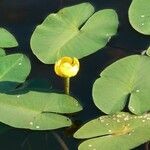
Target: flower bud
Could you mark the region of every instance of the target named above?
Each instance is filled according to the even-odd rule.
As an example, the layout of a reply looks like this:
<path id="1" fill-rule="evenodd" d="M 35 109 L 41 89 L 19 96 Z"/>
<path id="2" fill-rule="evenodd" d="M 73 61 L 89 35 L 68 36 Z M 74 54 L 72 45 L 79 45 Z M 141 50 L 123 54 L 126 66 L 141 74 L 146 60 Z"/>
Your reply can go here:
<path id="1" fill-rule="evenodd" d="M 68 78 L 75 76 L 77 74 L 79 70 L 79 63 L 78 59 L 74 57 L 75 58 L 67 57 L 63 57 L 55 63 L 55 68 L 54 66 L 55 72 L 56 74 L 61 77 Z"/>

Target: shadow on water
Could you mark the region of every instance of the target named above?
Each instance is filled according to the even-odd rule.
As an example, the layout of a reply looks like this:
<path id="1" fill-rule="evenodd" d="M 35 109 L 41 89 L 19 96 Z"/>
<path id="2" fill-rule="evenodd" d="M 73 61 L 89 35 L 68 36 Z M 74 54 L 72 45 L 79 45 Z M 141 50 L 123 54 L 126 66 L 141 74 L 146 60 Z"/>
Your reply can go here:
<path id="1" fill-rule="evenodd" d="M 91 2 L 95 7 L 96 11 L 101 9 L 110 8 L 115 9 L 119 16 L 119 20 L 120 22 L 118 32 L 116 36 L 112 38 L 108 45 L 103 49 L 91 55 L 80 60 L 81 64 L 81 69 L 79 73 L 76 77 L 71 79 L 71 92 L 73 96 L 77 98 L 84 108 L 84 110 L 71 118 L 77 123 L 70 129 L 65 129 L 65 135 L 63 129 L 55 131 L 65 142 L 68 146 L 70 150 L 77 150 L 77 145 L 81 142 L 71 137 L 71 133 L 78 128 L 81 124 L 86 122 L 95 117 L 104 114 L 97 108 L 96 108 L 92 100 L 92 86 L 94 82 L 99 76 L 100 72 L 107 66 L 113 62 L 123 57 L 130 55 L 134 53 L 139 53 L 147 48 L 149 44 L 150 38 L 147 36 L 142 35 L 134 30 L 131 26 L 128 20 L 128 9 L 132 0 L 121 0 L 123 1 L 109 0 L 108 2 L 105 0 L 92 0 L 87 2 Z M 58 0 L 54 1 L 48 0 L 28 0 L 24 1 L 16 0 L 12 1 L 8 0 L 0 0 L 0 26 L 4 27 L 14 34 L 19 44 L 19 48 L 8 49 L 7 52 L 8 54 L 17 52 L 21 52 L 27 55 L 30 59 L 32 63 L 32 70 L 28 80 L 35 78 L 35 77 L 39 79 L 43 78 L 47 80 L 50 84 L 46 87 L 53 86 L 51 87 L 60 91 L 63 91 L 63 80 L 56 76 L 53 70 L 53 65 L 46 65 L 41 63 L 33 54 L 30 48 L 30 38 L 36 26 L 42 22 L 47 15 L 53 12 L 57 12 L 60 8 L 80 3 L 86 1 L 82 0 Z M 1 150 L 25 150 L 29 149 L 36 150 L 58 150 L 62 149 L 58 140 L 50 131 L 45 131 L 41 132 L 10 128 L 6 133 L 0 136 L 0 146 Z M 42 89 L 34 88 L 34 90 L 40 90 Z M 143 149 L 142 145 L 141 147 L 135 149 Z"/>

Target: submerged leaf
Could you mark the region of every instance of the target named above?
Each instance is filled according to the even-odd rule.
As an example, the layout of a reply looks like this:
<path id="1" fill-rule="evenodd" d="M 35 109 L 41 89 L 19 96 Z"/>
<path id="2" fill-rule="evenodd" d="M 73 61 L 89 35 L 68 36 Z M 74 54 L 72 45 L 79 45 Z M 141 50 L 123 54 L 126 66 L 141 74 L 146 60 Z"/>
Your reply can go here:
<path id="1" fill-rule="evenodd" d="M 127 57 L 120 60 L 107 67 L 100 75 L 101 77 L 95 81 L 94 85 L 93 86 L 93 94 L 94 102 L 97 107 L 104 112 L 108 114 L 117 112 L 122 110 L 129 99 L 129 103 L 128 106 L 131 112 L 135 113 L 136 114 L 141 114 L 145 112 L 150 111 L 150 91 L 149 93 L 150 85 L 150 76 L 149 78 L 150 70 L 150 58 L 147 56 L 134 55 Z"/>
<path id="2" fill-rule="evenodd" d="M 146 52 L 147 55 L 150 56 L 150 47 L 149 47 Z"/>
<path id="3" fill-rule="evenodd" d="M 14 89 L 15 87 L 21 83 L 23 83 L 29 74 L 31 69 L 31 65 L 29 60 L 25 55 L 21 54 L 11 54 L 13 55 L 9 55 L 2 57 L 0 57 L 0 92 L 7 91 Z"/>
<path id="4" fill-rule="evenodd" d="M 117 15 L 115 11 L 111 9 L 107 9 L 94 13 L 94 9 L 92 5 L 88 3 L 83 3 L 81 4 L 65 8 L 61 10 L 56 14 L 51 14 L 45 19 L 43 23 L 36 28 L 32 36 L 31 41 L 31 47 L 34 53 L 43 63 L 50 64 L 54 63 L 63 56 L 67 56 L 81 58 L 91 54 L 104 47 L 112 36 L 116 34 L 118 25 L 118 19 Z"/>
<path id="5" fill-rule="evenodd" d="M 5 124 L 0 123 L 0 135 L 5 133 L 11 129 L 11 127 L 10 126 L 6 126 Z"/>
<path id="6" fill-rule="evenodd" d="M 150 140 L 150 113 L 146 114 L 140 116 L 132 115 L 128 113 L 121 112 L 113 115 L 103 116 L 88 122 L 79 129 L 74 135 L 75 138 L 82 139 L 88 139 L 79 145 L 79 150 L 109 150 L 109 149 L 113 150 L 117 150 L 117 149 L 121 150 L 125 150 L 132 149 Z"/>

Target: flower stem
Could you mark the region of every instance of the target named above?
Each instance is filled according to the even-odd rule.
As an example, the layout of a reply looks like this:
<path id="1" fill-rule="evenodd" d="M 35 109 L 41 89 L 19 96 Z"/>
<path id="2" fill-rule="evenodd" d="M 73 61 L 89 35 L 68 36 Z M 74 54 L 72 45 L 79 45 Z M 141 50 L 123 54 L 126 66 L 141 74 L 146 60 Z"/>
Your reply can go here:
<path id="1" fill-rule="evenodd" d="M 70 78 L 68 77 L 69 78 L 65 78 L 65 94 L 69 95 L 70 91 Z"/>
<path id="2" fill-rule="evenodd" d="M 61 146 L 63 150 L 69 150 L 69 149 L 64 141 L 60 136 L 60 134 L 59 136 L 56 132 L 52 132 L 53 135 L 57 140 Z"/>
<path id="3" fill-rule="evenodd" d="M 149 145 L 150 143 L 148 142 L 146 143 L 145 144 L 145 150 L 149 150 Z"/>

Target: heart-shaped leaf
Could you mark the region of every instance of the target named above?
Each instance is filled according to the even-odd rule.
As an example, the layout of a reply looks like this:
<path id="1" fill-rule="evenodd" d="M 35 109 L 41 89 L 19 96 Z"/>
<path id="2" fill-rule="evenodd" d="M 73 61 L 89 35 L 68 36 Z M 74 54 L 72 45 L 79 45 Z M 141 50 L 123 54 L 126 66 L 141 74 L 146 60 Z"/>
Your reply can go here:
<path id="1" fill-rule="evenodd" d="M 18 44 L 14 36 L 5 29 L 4 28 L 0 28 L 0 48 L 7 48 L 14 47 L 18 46 Z"/>
<path id="2" fill-rule="evenodd" d="M 81 4 L 65 8 L 61 10 L 56 14 L 51 14 L 45 19 L 43 23 L 36 28 L 32 36 L 31 41 L 31 47 L 35 55 L 44 63 L 48 64 L 52 64 L 56 62 L 60 57 L 64 56 L 68 56 L 80 58 L 84 57 L 93 53 L 105 46 L 112 36 L 116 34 L 118 25 L 118 19 L 117 15 L 115 11 L 111 9 L 107 9 L 94 13 L 94 9 L 92 5 L 88 3 L 83 3 Z"/>
<path id="3" fill-rule="evenodd" d="M 61 94 L 52 93 L 48 93 L 32 92 L 30 90 L 30 92 L 19 94 L 12 95 L 0 94 L 0 121 L 11 126 L 19 128 L 25 128 L 35 130 L 42 130 L 55 129 L 71 125 L 71 123 L 70 119 L 64 116 L 60 115 L 62 113 L 71 113 L 76 112 L 82 110 L 82 108 L 80 104 L 73 98 L 67 95 Z"/>
<path id="4" fill-rule="evenodd" d="M 0 49 L 0 57 L 2 57 L 6 55 L 5 51 L 1 48 Z"/>
<path id="5" fill-rule="evenodd" d="M 29 60 L 25 55 L 21 54 L 11 54 L 13 55 L 9 55 L 2 57 L 0 57 L 0 91 L 2 92 L 4 91 L 8 91 L 13 89 L 19 84 L 24 82 L 26 78 L 29 74 L 31 69 L 30 61 Z"/>
<path id="6" fill-rule="evenodd" d="M 129 9 L 129 18 L 130 22 L 134 29 L 143 34 L 150 35 L 150 0 L 133 0 Z"/>
<path id="7" fill-rule="evenodd" d="M 93 88 L 93 94 L 94 102 L 99 109 L 108 114 L 117 112 L 122 110 L 129 99 L 129 103 L 128 106 L 131 112 L 135 113 L 136 114 L 140 114 L 150 110 L 150 91 L 149 93 L 150 85 L 150 76 L 149 78 L 150 70 L 150 58 L 147 56 L 134 55 L 127 57 L 120 60 L 107 67 L 100 75 L 101 77 L 95 81 Z"/>
<path id="8" fill-rule="evenodd" d="M 115 150 L 128 150 L 138 146 L 150 140 L 150 113 L 139 116 L 133 115 L 126 113 L 122 112 L 117 114 L 105 116 L 90 121 L 81 127 L 74 135 L 75 138 L 82 139 L 89 139 L 80 144 L 78 150 L 110 150 L 108 149 Z"/>

